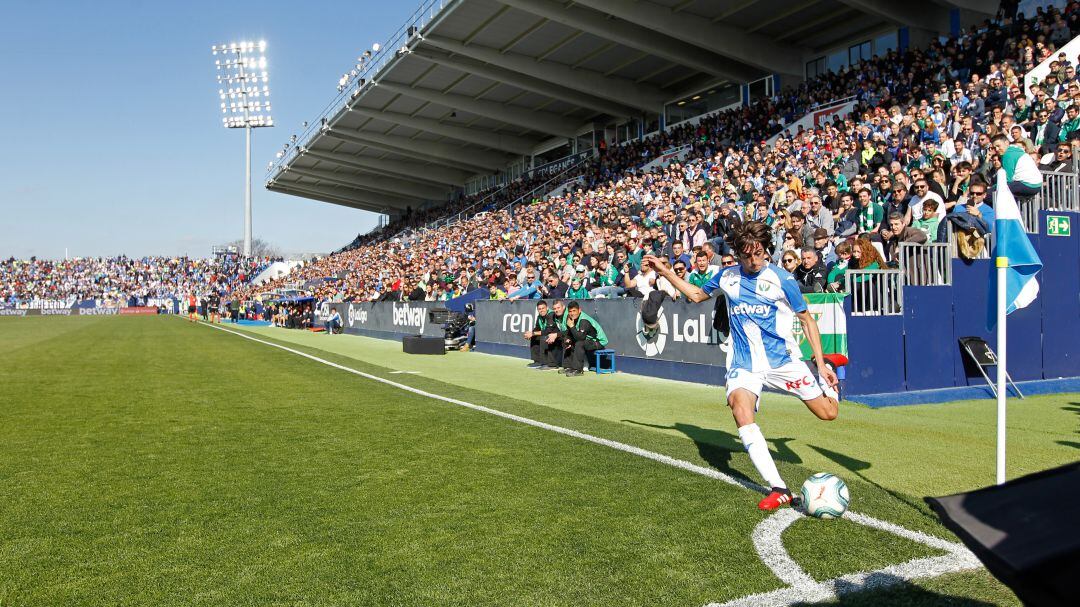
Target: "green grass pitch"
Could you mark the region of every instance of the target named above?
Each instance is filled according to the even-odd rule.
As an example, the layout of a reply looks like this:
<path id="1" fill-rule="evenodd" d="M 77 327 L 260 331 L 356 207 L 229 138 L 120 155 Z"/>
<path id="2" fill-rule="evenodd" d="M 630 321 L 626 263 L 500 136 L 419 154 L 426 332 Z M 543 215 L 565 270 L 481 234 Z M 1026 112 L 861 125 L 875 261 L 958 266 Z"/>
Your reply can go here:
<path id="1" fill-rule="evenodd" d="M 725 602 L 785 587 L 756 553 L 750 536 L 767 517 L 755 511 L 757 495 L 743 488 L 598 444 L 405 391 L 260 343 L 171 317 L 0 319 L 0 605 L 702 605 Z M 399 342 L 268 329 L 243 333 L 428 392 L 631 445 L 754 482 L 758 480 L 737 439 L 719 388 L 624 375 L 571 378 L 524 369 L 524 361 L 476 353 L 414 358 L 401 353 Z M 816 471 L 836 472 L 851 488 L 852 510 L 953 542 L 920 498 L 972 489 L 993 482 L 994 412 L 991 400 L 874 410 L 844 403 L 836 423 L 819 422 L 793 399 L 767 394 L 758 418 L 785 478 L 794 486 Z M 783 548 L 817 581 L 943 554 L 942 550 L 848 521 L 800 519 L 783 534 Z M 1080 394 L 1010 401 L 1010 477 L 1076 460 Z M 1016 598 L 983 570 L 950 574 L 841 597 L 843 604 L 1017 604 Z"/>

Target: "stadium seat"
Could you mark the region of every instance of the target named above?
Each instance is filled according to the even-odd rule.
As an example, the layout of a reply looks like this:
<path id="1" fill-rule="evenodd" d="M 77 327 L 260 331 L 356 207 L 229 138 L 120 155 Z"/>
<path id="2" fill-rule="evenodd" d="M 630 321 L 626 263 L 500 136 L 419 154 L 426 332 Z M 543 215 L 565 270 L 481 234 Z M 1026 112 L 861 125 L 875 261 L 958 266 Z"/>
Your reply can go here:
<path id="1" fill-rule="evenodd" d="M 594 369 L 597 375 L 604 374 L 615 373 L 616 369 L 615 356 L 615 351 L 612 349 L 604 349 L 594 351 L 595 359 Z M 606 359 L 610 363 L 606 367 L 602 365 L 602 361 Z"/>

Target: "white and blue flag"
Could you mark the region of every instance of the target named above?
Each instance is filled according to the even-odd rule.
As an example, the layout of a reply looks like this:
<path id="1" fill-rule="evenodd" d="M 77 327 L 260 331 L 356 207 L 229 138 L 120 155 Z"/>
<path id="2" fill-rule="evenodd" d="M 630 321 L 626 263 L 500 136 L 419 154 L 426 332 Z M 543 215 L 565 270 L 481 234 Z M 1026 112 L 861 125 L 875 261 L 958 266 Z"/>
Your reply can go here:
<path id="1" fill-rule="evenodd" d="M 1042 269 L 1042 262 L 1030 241 L 1024 227 L 1016 200 L 1007 185 L 1005 170 L 999 170 L 997 175 L 994 238 L 994 253 L 995 265 L 990 268 L 990 288 L 988 292 L 988 329 L 993 330 L 997 323 L 997 263 L 1007 263 L 1006 280 L 1006 315 L 1018 309 L 1026 307 L 1036 299 L 1039 289 L 1035 275 Z"/>

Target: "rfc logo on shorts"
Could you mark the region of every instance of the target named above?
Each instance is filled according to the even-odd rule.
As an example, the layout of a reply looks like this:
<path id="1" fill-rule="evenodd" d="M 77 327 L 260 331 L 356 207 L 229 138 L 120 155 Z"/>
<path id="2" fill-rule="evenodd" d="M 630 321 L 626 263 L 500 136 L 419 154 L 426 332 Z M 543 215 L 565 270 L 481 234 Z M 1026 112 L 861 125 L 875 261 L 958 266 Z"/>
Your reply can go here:
<path id="1" fill-rule="evenodd" d="M 639 346 L 647 357 L 659 356 L 663 351 L 666 345 L 668 337 L 668 322 L 662 306 L 658 313 L 658 318 L 659 332 L 655 335 L 651 341 L 646 339 L 644 333 L 645 327 L 640 314 L 636 315 L 636 341 Z"/>
<path id="2" fill-rule="evenodd" d="M 785 381 L 785 386 L 788 391 L 794 392 L 798 392 L 800 389 L 814 385 L 813 377 L 808 376 L 792 381 Z"/>

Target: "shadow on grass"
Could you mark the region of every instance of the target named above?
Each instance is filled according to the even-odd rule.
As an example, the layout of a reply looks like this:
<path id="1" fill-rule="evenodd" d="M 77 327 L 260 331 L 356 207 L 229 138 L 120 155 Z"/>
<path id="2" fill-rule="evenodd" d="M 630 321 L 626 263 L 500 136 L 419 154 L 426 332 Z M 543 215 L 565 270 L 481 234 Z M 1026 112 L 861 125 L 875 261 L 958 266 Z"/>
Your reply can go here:
<path id="1" fill-rule="evenodd" d="M 807 445 L 812 449 L 850 472 L 863 481 L 888 494 L 898 501 L 907 505 L 922 515 L 931 518 L 935 517 L 922 502 L 911 497 L 882 486 L 864 475 L 862 471 L 869 469 L 873 464 L 835 451 L 812 445 Z"/>
<path id="2" fill-rule="evenodd" d="M 1080 442 L 1070 441 L 1064 440 L 1060 440 L 1055 442 L 1063 446 L 1071 447 L 1076 449 L 1080 449 Z"/>
<path id="3" fill-rule="evenodd" d="M 731 458 L 734 453 L 740 453 L 744 451 L 742 444 L 734 435 L 719 430 L 703 428 L 692 424 L 678 423 L 671 425 L 658 425 L 624 419 L 620 421 L 640 426 L 681 432 L 695 443 L 702 458 L 713 468 L 754 484 L 759 484 L 759 481 L 747 477 L 741 472 L 731 467 Z M 774 456 L 777 460 L 800 465 L 802 460 L 788 445 L 794 438 L 766 439 L 775 446 Z"/>
<path id="4" fill-rule="evenodd" d="M 828 605 L 842 605 L 846 607 L 876 607 L 882 605 L 907 605 L 923 607 L 974 607 L 993 606 L 993 603 L 971 598 L 947 595 L 922 588 L 893 575 L 879 572 L 871 575 L 859 585 L 841 581 L 836 583 L 837 600 L 824 603 Z M 806 607 L 822 603 L 793 603 L 792 605 Z"/>

